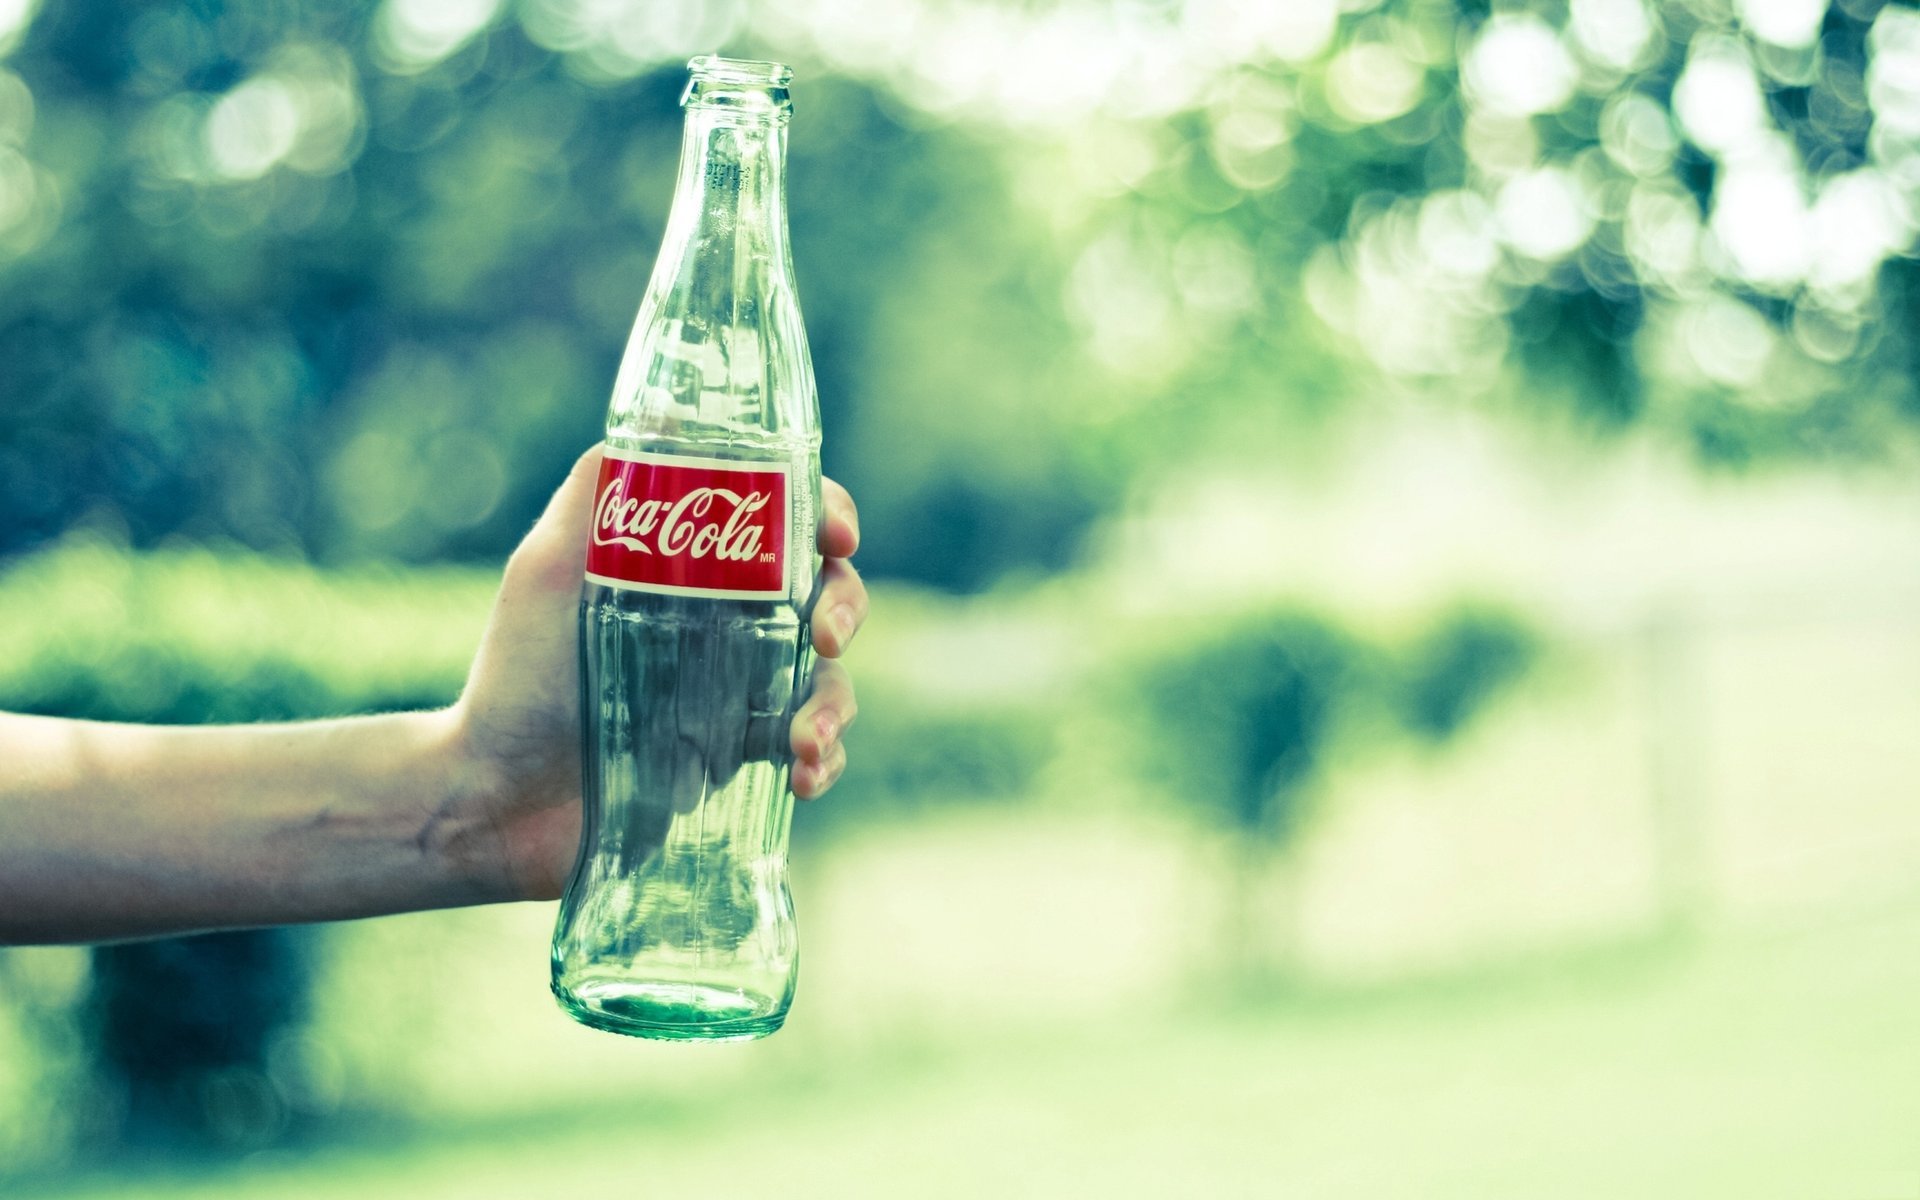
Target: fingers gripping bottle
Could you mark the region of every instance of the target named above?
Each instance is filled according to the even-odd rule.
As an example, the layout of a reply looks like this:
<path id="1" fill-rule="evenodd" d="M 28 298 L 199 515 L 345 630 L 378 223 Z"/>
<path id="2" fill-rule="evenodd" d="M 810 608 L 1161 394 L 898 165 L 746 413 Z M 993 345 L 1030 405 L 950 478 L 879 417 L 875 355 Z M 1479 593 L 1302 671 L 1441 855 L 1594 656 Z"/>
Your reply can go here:
<path id="1" fill-rule="evenodd" d="M 580 621 L 585 818 L 581 852 L 563 900 L 552 946 L 552 991 L 574 1018 L 599 1029 L 651 1038 L 733 1040 L 765 1036 L 782 1026 L 794 991 L 798 948 L 786 872 L 790 814 L 788 723 L 811 670 L 808 620 L 818 578 L 819 420 L 813 373 L 792 277 L 783 181 L 790 71 L 780 64 L 699 57 L 690 63 L 682 157 L 666 234 L 615 383 L 592 521 Z"/>

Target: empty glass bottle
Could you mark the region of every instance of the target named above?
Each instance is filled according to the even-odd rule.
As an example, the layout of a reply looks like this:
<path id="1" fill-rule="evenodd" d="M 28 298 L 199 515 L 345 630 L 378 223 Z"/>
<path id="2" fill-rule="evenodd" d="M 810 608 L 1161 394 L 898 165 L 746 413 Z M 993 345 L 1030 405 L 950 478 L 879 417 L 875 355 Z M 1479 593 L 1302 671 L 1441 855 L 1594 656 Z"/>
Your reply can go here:
<path id="1" fill-rule="evenodd" d="M 581 852 L 562 904 L 552 947 L 552 990 L 576 1019 L 600 1029 L 653 1038 L 727 1040 L 764 1036 L 782 1025 L 794 991 L 798 951 L 786 869 L 791 806 L 787 727 L 812 665 L 807 621 L 818 580 L 819 415 L 810 358 L 792 278 L 783 187 L 790 71 L 780 64 L 703 57 L 692 60 L 680 169 L 666 234 L 614 387 L 592 524 L 580 620 L 585 814 Z"/>

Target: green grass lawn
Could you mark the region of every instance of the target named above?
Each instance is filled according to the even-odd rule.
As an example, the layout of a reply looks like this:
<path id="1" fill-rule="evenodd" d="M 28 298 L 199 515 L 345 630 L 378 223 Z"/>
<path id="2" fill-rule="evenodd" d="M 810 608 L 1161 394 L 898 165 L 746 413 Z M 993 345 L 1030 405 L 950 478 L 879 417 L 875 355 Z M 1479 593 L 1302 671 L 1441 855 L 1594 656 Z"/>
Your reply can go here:
<path id="1" fill-rule="evenodd" d="M 283 1200 L 584 1195 L 989 1196 L 1463 1197 L 1898 1200 L 1920 1196 L 1920 903 L 1810 926 L 1684 948 L 1643 948 L 1380 992 L 1296 998 L 1284 1004 L 1142 1015 L 1136 1023 L 1079 1025 L 1063 1012 L 1058 1036 L 960 1042 L 933 1035 L 835 1053 L 829 1043 L 680 1051 L 689 1055 L 761 1055 L 722 1086 L 691 1095 L 367 1133 L 347 1145 L 166 1177 L 92 1176 L 44 1192 L 51 1196 L 274 1196 Z"/>

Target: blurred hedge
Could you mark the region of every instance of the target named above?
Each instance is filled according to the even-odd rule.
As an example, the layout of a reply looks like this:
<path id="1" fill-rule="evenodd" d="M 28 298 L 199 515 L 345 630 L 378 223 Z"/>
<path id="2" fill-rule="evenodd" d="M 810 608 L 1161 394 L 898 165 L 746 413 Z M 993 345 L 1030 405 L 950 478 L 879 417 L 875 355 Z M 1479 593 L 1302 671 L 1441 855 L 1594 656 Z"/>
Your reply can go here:
<path id="1" fill-rule="evenodd" d="M 457 695 L 486 617 L 497 573 L 474 569 L 365 567 L 331 572 L 286 559 L 185 548 L 134 554 L 95 537 L 79 535 L 0 570 L 0 709 L 100 719 L 176 723 L 292 719 L 444 704 Z"/>

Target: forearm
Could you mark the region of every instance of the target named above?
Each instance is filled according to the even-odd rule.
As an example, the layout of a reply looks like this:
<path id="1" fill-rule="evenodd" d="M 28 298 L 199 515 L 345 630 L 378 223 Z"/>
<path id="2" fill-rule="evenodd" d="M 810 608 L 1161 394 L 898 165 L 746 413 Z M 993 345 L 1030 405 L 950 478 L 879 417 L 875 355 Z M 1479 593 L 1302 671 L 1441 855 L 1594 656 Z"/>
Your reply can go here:
<path id="1" fill-rule="evenodd" d="M 198 930 L 350 918 L 497 899 L 457 865 L 471 858 L 458 843 L 477 835 L 447 819 L 461 788 L 456 726 L 447 713 L 416 713 L 298 724 L 198 728 L 113 725 L 0 714 L 0 942 L 102 940 Z"/>

